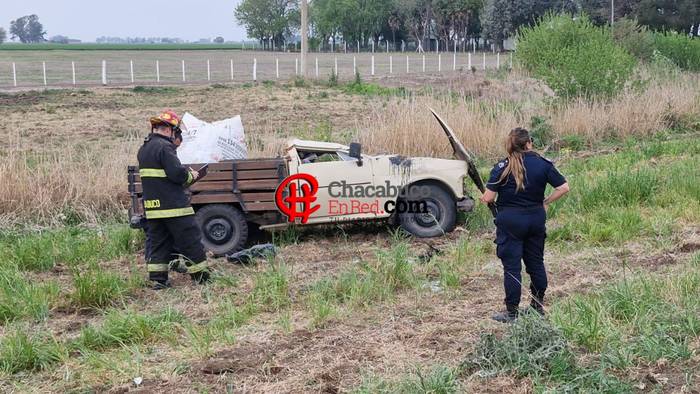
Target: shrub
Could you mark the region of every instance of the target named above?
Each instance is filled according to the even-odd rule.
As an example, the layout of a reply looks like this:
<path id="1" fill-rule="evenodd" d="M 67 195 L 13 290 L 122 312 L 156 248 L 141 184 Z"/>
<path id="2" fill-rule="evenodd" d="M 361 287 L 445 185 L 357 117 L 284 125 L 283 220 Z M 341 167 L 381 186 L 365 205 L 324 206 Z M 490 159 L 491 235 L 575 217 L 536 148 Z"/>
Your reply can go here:
<path id="1" fill-rule="evenodd" d="M 101 308 L 105 306 L 111 305 L 121 300 L 128 291 L 128 283 L 117 274 L 101 269 L 97 264 L 93 264 L 88 268 L 75 269 L 73 273 L 73 282 L 75 289 L 71 296 L 74 304 L 80 307 L 93 308 Z"/>
<path id="2" fill-rule="evenodd" d="M 19 272 L 17 268 L 9 264 L 0 266 L 0 324 L 27 317 L 37 320 L 41 320 L 48 315 L 50 306 L 58 298 L 59 288 L 55 281 L 51 281 L 43 283 L 35 283 Z"/>
<path id="3" fill-rule="evenodd" d="M 45 370 L 67 356 L 64 347 L 54 339 L 47 339 L 36 336 L 30 336 L 25 331 L 20 330 L 12 334 L 5 336 L 0 343 L 0 371 L 11 374 L 23 371 L 32 371 Z"/>
<path id="4" fill-rule="evenodd" d="M 106 316 L 104 322 L 101 326 L 89 326 L 82 329 L 79 336 L 72 345 L 82 352 L 89 350 L 101 350 L 122 345 L 137 344 L 173 336 L 175 332 L 176 324 L 185 321 L 185 317 L 178 312 L 171 309 L 167 309 L 162 312 L 154 315 L 150 313 L 146 314 L 140 314 L 130 310 L 124 311 L 112 310 Z"/>
<path id="5" fill-rule="evenodd" d="M 530 134 L 533 139 L 534 146 L 538 148 L 542 148 L 550 144 L 554 135 L 554 131 L 552 127 L 547 118 L 540 116 L 532 116 L 530 123 Z"/>
<path id="6" fill-rule="evenodd" d="M 629 386 L 609 374 L 602 368 L 581 367 L 577 364 L 575 354 L 561 330 L 555 327 L 551 323 L 535 314 L 523 314 L 515 323 L 508 327 L 503 338 L 498 339 L 493 333 L 484 334 L 461 366 L 467 374 L 474 373 L 481 376 L 508 375 L 513 374 L 519 378 L 530 377 L 535 383 L 535 393 L 544 391 L 541 386 L 553 387 L 555 392 L 629 392 Z"/>
<path id="7" fill-rule="evenodd" d="M 588 17 L 582 16 L 575 18 L 565 14 L 559 15 L 547 14 L 534 26 L 521 29 L 518 36 L 518 49 L 516 53 L 517 59 L 524 68 L 543 80 L 560 95 L 566 97 L 576 97 L 613 96 L 622 88 L 632 74 L 636 61 L 628 52 L 615 44 L 608 30 L 594 26 Z"/>
<path id="8" fill-rule="evenodd" d="M 653 34 L 654 46 L 655 49 L 664 56 L 670 59 L 681 68 L 685 70 L 696 71 L 700 71 L 700 40 L 691 38 L 683 34 L 679 34 L 675 32 L 661 32 Z"/>
<path id="9" fill-rule="evenodd" d="M 646 26 L 639 25 L 636 19 L 632 19 L 623 18 L 615 22 L 613 31 L 613 40 L 617 43 L 631 54 L 640 59 L 646 61 L 651 59 L 654 49 L 654 39 L 652 34 L 647 30 Z"/>
<path id="10" fill-rule="evenodd" d="M 249 301 L 265 311 L 279 311 L 287 307 L 291 301 L 289 295 L 289 276 L 286 266 L 271 259 L 265 271 L 258 273 L 254 279 L 254 287 L 252 292 L 249 296 Z"/>

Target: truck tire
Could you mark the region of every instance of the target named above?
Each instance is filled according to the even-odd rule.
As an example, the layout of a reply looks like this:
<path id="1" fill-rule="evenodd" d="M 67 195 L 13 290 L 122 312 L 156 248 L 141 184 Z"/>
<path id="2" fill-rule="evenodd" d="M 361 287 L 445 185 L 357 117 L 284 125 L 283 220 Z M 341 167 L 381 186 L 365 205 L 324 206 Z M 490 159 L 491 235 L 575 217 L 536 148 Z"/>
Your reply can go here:
<path id="1" fill-rule="evenodd" d="M 197 222 L 202 232 L 202 243 L 206 250 L 210 251 L 216 256 L 223 256 L 241 250 L 247 241 L 248 235 L 248 226 L 245 218 L 242 212 L 234 206 L 222 204 L 211 204 L 198 209 L 195 216 Z"/>
<path id="2" fill-rule="evenodd" d="M 403 201 L 410 203 L 424 203 L 427 208 L 427 213 L 417 213 L 408 212 L 399 214 L 399 221 L 402 228 L 417 237 L 425 238 L 441 236 L 451 231 L 455 228 L 457 217 L 456 203 L 451 195 L 441 187 L 434 185 L 426 185 L 423 189 L 428 191 L 427 196 L 407 196 Z"/>

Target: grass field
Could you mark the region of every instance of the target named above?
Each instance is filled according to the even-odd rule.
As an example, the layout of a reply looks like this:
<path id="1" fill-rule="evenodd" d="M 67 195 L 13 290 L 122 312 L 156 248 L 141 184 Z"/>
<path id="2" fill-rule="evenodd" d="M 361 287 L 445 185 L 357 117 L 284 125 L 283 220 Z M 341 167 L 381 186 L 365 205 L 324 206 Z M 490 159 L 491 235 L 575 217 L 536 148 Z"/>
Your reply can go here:
<path id="1" fill-rule="evenodd" d="M 694 392 L 700 389 L 700 143 L 700 98 L 697 75 L 653 76 L 642 88 L 634 88 L 609 101 L 561 102 L 538 82 L 517 73 L 478 72 L 474 75 L 398 76 L 361 83 L 313 83 L 302 80 L 179 87 L 151 87 L 25 92 L 0 95 L 1 136 L 0 173 L 6 174 L 0 189 L 0 252 L 6 258 L 0 269 L 0 392 L 124 392 L 137 389 L 156 392 L 336 392 L 367 393 L 550 392 Z M 551 285 L 547 302 L 548 320 L 526 317 L 507 327 L 487 318 L 502 306 L 502 273 L 493 242 L 493 226 L 487 209 L 480 205 L 455 232 L 438 239 L 417 240 L 382 224 L 291 230 L 270 236 L 279 249 L 278 256 L 245 266 L 214 260 L 214 283 L 197 288 L 185 277 L 173 272 L 174 289 L 154 293 L 146 287 L 142 256 L 143 234 L 127 227 L 122 203 L 126 165 L 133 162 L 149 116 L 166 106 L 210 121 L 241 113 L 252 157 L 277 155 L 288 136 L 346 143 L 358 139 L 368 153 L 384 151 L 449 158 L 450 149 L 425 107 L 436 107 L 454 127 L 463 143 L 477 154 L 483 175 L 502 154 L 498 141 L 514 125 L 528 126 L 569 181 L 573 191 L 549 210 L 547 264 Z M 428 244 L 442 252 L 428 258 Z"/>

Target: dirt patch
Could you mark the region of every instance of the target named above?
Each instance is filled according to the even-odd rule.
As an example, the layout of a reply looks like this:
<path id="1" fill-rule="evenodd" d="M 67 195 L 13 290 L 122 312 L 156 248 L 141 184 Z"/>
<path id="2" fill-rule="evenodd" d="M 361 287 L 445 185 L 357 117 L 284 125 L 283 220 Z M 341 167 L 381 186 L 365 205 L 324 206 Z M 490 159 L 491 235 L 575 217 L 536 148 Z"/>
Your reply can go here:
<path id="1" fill-rule="evenodd" d="M 686 243 L 681 246 L 678 250 L 679 252 L 684 253 L 689 253 L 694 252 L 698 250 L 700 250 L 700 243 L 696 242 L 689 242 L 691 243 Z"/>
<path id="2" fill-rule="evenodd" d="M 640 256 L 635 259 L 632 265 L 635 266 L 640 266 L 652 270 L 656 270 L 661 269 L 665 267 L 677 264 L 678 260 L 673 254 L 669 253 L 662 253 L 657 255 L 647 256 Z"/>

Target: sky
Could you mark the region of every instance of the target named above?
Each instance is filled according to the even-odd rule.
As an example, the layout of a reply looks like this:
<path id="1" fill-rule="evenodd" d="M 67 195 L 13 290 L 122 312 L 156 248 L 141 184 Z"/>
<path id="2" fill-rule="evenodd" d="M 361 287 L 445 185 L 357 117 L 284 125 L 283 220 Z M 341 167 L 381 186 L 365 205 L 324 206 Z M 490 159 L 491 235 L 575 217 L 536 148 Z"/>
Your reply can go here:
<path id="1" fill-rule="evenodd" d="M 175 0 L 15 0 L 3 0 L 0 9 L 0 27 L 4 27 L 8 34 L 11 21 L 25 15 L 37 14 L 47 33 L 46 37 L 61 35 L 90 42 L 101 36 L 122 37 L 177 37 L 190 41 L 221 36 L 228 40 L 234 41 L 246 38 L 245 29 L 237 24 L 233 15 L 234 9 L 241 0 L 211 0 L 197 1 Z"/>

